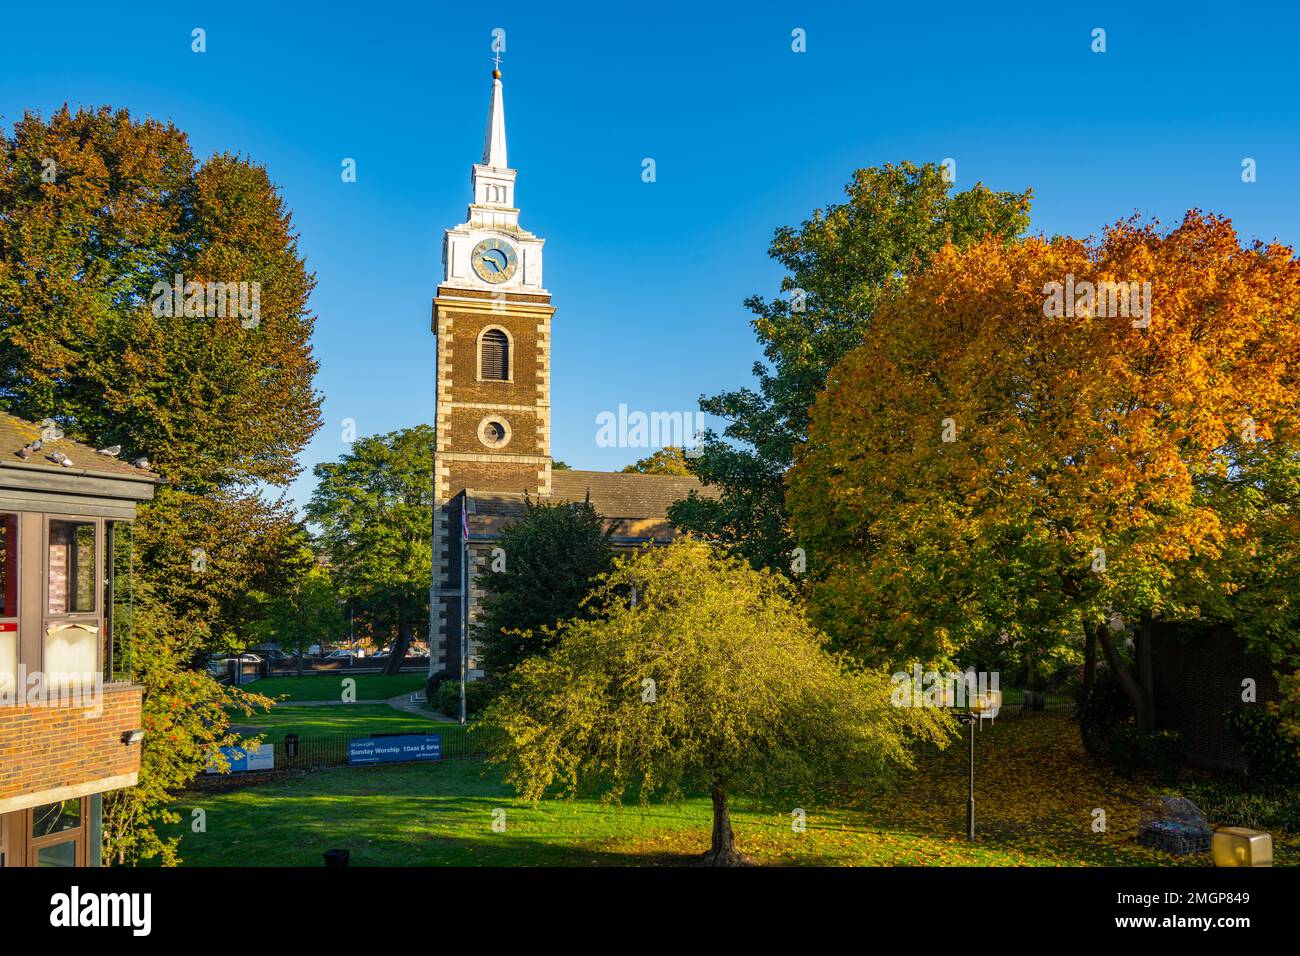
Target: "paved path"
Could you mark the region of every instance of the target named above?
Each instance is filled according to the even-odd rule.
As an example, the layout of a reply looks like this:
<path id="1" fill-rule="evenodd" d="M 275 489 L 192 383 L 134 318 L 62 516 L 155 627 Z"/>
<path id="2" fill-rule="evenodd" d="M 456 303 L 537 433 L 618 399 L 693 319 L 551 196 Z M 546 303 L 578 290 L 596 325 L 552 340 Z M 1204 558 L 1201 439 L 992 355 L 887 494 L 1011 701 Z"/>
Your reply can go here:
<path id="1" fill-rule="evenodd" d="M 423 717 L 436 721 L 453 721 L 453 719 L 431 710 L 427 710 L 419 703 L 410 701 L 410 692 L 387 699 L 388 705 L 400 711 Z"/>

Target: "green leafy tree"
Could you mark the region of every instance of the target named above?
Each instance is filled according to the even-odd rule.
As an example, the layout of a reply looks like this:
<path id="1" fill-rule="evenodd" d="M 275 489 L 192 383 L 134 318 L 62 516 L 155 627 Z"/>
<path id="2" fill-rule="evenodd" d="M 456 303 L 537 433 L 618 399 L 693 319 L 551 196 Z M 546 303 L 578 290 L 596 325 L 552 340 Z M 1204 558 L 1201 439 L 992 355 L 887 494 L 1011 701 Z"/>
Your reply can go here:
<path id="1" fill-rule="evenodd" d="M 729 422 L 722 435 L 707 433 L 692 470 L 705 484 L 718 486 L 721 493 L 715 500 L 694 494 L 670 508 L 670 517 L 679 528 L 730 546 L 757 566 L 789 572 L 794 540 L 785 501 L 784 477 L 807 430 L 807 414 L 833 365 L 859 342 L 880 305 L 906 284 L 907 277 L 925 269 L 935 254 L 949 242 L 962 248 L 988 235 L 1009 240 L 1026 230 L 1029 220 L 1030 192 L 994 192 L 979 184 L 957 193 L 940 166 L 905 163 L 856 171 L 846 189 L 848 201 L 817 211 L 797 229 L 785 226 L 776 230 L 768 254 L 789 271 L 780 288 L 788 295 L 769 302 L 755 295 L 745 302 L 766 361 L 754 364 L 755 386 L 700 399 L 702 409 Z"/>
<path id="2" fill-rule="evenodd" d="M 610 541 L 611 529 L 589 503 L 575 504 L 528 501 L 526 515 L 503 530 L 496 544 L 503 550 L 502 568 L 478 574 L 477 583 L 486 592 L 476 634 L 482 646 L 484 668 L 491 677 L 503 677 L 528 657 L 542 652 L 553 638 L 550 629 L 562 620 L 586 615 L 583 602 L 598 577 L 611 569 L 614 555 Z"/>
<path id="3" fill-rule="evenodd" d="M 320 546 L 329 558 L 336 588 L 373 634 L 394 637 L 393 647 L 385 671 L 396 674 L 419 627 L 427 626 L 429 591 L 432 569 L 432 486 L 430 478 L 435 440 L 433 427 L 420 425 L 382 435 L 362 438 L 338 462 L 318 464 L 313 471 L 319 482 L 306 509 L 307 517 L 321 529 Z"/>
<path id="4" fill-rule="evenodd" d="M 142 455 L 176 487 L 199 493 L 253 481 L 285 485 L 301 470 L 295 458 L 321 423 L 310 337 L 314 323 L 306 302 L 315 282 L 298 251 L 290 215 L 264 167 L 221 153 L 198 165 L 183 131 L 154 120 L 134 121 L 126 111 L 80 109 L 74 113 L 64 107 L 47 120 L 28 113 L 0 143 L 0 395 L 13 413 L 34 420 L 53 418 L 72 436 L 120 446 L 127 461 Z M 260 287 L 257 319 L 231 314 L 196 316 L 156 314 L 156 283 L 171 287 L 179 273 L 185 283 L 246 282 Z"/>
<path id="5" fill-rule="evenodd" d="M 250 631 L 264 610 L 255 595 L 290 593 L 315 564 L 306 531 L 295 516 L 292 504 L 282 498 L 270 503 L 259 495 L 240 490 L 212 491 L 202 495 L 164 486 L 142 512 L 131 533 L 136 552 L 135 565 L 149 581 L 158 599 L 187 621 L 201 640 L 195 647 L 196 655 L 240 653 L 250 645 Z"/>
<path id="6" fill-rule="evenodd" d="M 278 644 L 282 649 L 291 650 L 297 655 L 298 674 L 303 673 L 303 659 L 311 645 L 320 643 L 321 647 L 347 629 L 347 623 L 341 610 L 338 594 L 328 573 L 318 568 L 312 568 L 290 591 L 267 598 L 264 602 L 260 620 L 256 628 L 260 640 Z"/>
<path id="7" fill-rule="evenodd" d="M 595 792 L 616 803 L 633 787 L 643 802 L 659 795 L 674 801 L 699 790 L 711 794 L 714 816 L 708 864 L 729 865 L 741 862 L 730 823 L 729 800 L 735 794 L 809 796 L 812 786 L 910 764 L 909 742 L 921 739 L 943 744 L 948 738 L 949 719 L 936 709 L 892 706 L 890 678 L 826 651 L 826 639 L 808 624 L 784 577 L 753 568 L 704 544 L 684 538 L 670 546 L 623 558 L 588 598 L 595 617 L 562 622 L 550 653 L 525 660 L 514 672 L 508 690 L 484 712 L 495 761 L 507 765 L 507 780 L 528 800 Z"/>
<path id="8" fill-rule="evenodd" d="M 145 685 L 145 714 L 176 710 L 178 718 L 147 745 L 138 788 L 106 801 L 104 828 L 119 848 L 137 838 L 151 847 L 150 815 L 163 789 L 182 785 L 227 726 L 220 688 L 204 672 L 183 670 L 210 651 L 233 648 L 252 619 L 248 591 L 272 591 L 293 577 L 296 527 L 285 507 L 251 492 L 251 487 L 287 485 L 301 470 L 296 459 L 321 423 L 307 301 L 315 281 L 300 255 L 289 211 L 263 166 L 223 152 L 197 162 L 184 132 L 167 122 L 133 119 L 126 110 L 63 107 L 47 119 L 29 112 L 8 132 L 0 130 L 0 404 L 32 420 L 55 419 L 69 436 L 100 446 L 120 445 L 126 461 L 144 456 L 165 481 L 154 501 L 143 506 L 131 537 L 140 554 L 136 576 L 157 607 L 159 633 L 185 633 L 185 641 L 152 640 L 144 627 L 133 660 Z M 205 291 L 188 313 L 166 315 L 158 290 L 177 281 Z M 236 308 L 208 308 L 208 289 L 246 282 L 248 316 Z M 136 849 L 112 854 L 127 863 L 140 857 Z"/>
<path id="9" fill-rule="evenodd" d="M 676 446 L 668 446 L 622 469 L 622 473 L 636 473 L 690 477 L 693 473 L 691 460 L 687 458 L 683 448 Z"/>

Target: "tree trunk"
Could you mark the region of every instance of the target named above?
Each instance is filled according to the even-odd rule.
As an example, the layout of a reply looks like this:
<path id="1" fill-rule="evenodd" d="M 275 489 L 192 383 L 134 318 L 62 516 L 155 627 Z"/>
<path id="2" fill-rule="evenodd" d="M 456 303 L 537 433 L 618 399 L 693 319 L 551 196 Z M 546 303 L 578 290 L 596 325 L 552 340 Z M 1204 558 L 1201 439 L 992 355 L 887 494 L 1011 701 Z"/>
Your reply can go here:
<path id="1" fill-rule="evenodd" d="M 743 866 L 746 862 L 736 849 L 729 814 L 728 797 L 726 791 L 721 785 L 715 784 L 712 789 L 713 819 L 711 850 L 703 856 L 702 864 L 712 866 Z"/>
<path id="2" fill-rule="evenodd" d="M 1151 733 L 1155 731 L 1154 696 L 1154 682 L 1152 652 L 1152 623 L 1150 613 L 1144 611 L 1135 647 L 1138 672 L 1137 676 L 1141 689 L 1141 705 L 1137 713 L 1138 730 L 1143 733 Z"/>
<path id="3" fill-rule="evenodd" d="M 1096 628 L 1107 626 L 1103 624 L 1090 626 L 1084 625 L 1085 641 L 1084 666 L 1081 691 L 1074 715 L 1075 720 L 1080 718 L 1089 701 L 1095 683 L 1096 675 L 1097 645 Z"/>
<path id="4" fill-rule="evenodd" d="M 1026 656 L 1026 688 L 1023 699 L 1022 711 L 1027 710 L 1035 712 L 1040 712 L 1044 710 L 1046 705 L 1046 691 L 1043 679 L 1037 667 L 1037 663 L 1031 651 Z"/>
<path id="5" fill-rule="evenodd" d="M 1121 659 L 1109 630 L 1103 626 L 1097 630 L 1098 636 L 1109 666 L 1118 679 L 1133 704 L 1137 722 L 1137 728 L 1140 733 L 1151 733 L 1154 729 L 1153 711 L 1150 695 Z M 1149 625 L 1144 625 L 1144 629 L 1149 632 Z M 1138 657 L 1143 652 L 1139 648 Z"/>
<path id="6" fill-rule="evenodd" d="M 405 658 L 411 637 L 412 626 L 410 622 L 403 619 L 398 622 L 398 635 L 384 670 L 384 674 L 391 675 L 397 674 Z"/>

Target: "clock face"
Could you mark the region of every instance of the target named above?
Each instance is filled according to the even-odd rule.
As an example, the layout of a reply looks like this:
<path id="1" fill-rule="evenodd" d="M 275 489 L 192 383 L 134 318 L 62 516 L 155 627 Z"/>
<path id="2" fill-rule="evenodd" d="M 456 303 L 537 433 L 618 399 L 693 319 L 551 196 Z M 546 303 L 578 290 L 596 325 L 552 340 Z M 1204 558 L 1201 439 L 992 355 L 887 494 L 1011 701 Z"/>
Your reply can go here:
<path id="1" fill-rule="evenodd" d="M 499 283 L 508 280 L 515 274 L 518 264 L 517 255 L 513 247 L 506 241 L 490 237 L 479 242 L 471 252 L 471 263 L 476 274 L 483 280 L 490 283 Z"/>

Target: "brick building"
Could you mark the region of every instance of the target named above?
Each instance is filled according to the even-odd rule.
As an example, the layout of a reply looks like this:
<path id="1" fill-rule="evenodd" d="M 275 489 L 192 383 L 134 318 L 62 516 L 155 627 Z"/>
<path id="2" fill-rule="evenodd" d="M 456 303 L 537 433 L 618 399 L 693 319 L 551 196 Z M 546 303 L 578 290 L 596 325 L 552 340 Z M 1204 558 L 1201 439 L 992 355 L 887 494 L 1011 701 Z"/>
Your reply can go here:
<path id="1" fill-rule="evenodd" d="M 465 223 L 445 231 L 442 280 L 433 301 L 432 328 L 436 336 L 436 391 L 434 483 L 433 571 L 430 595 L 430 672 L 460 672 L 465 581 L 471 581 L 468 612 L 471 629 L 481 595 L 471 586 L 476 569 L 484 567 L 501 526 L 522 513 L 524 497 L 553 501 L 582 501 L 589 495 L 595 509 L 614 525 L 614 544 L 625 549 L 668 542 L 674 534 L 665 517 L 668 505 L 695 490 L 707 493 L 694 478 L 553 469 L 550 445 L 551 297 L 543 282 L 543 239 L 521 227 L 515 199 L 516 170 L 508 167 L 501 73 L 494 71 L 482 162 L 472 166 L 473 199 Z M 468 642 L 467 677 L 480 678 L 477 643 Z"/>
<path id="2" fill-rule="evenodd" d="M 113 559 L 129 549 L 113 546 L 135 516 L 137 503 L 152 498 L 158 476 L 0 411 L 0 866 L 83 866 L 100 864 L 100 794 L 137 783 L 141 756 L 141 688 L 117 679 L 129 649 L 129 635 L 115 633 L 113 609 L 121 604 L 124 571 Z"/>
<path id="3" fill-rule="evenodd" d="M 1153 693 L 1157 728 L 1180 732 L 1189 763 L 1211 770 L 1244 769 L 1248 760 L 1227 725 L 1226 714 L 1247 705 L 1262 708 L 1282 700 L 1275 674 L 1276 665 L 1263 654 L 1250 652 L 1231 626 L 1181 622 L 1155 622 L 1152 635 Z M 1242 702 L 1246 681 L 1252 686 L 1253 703 Z"/>

